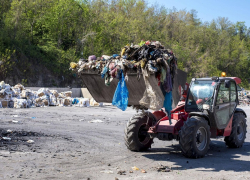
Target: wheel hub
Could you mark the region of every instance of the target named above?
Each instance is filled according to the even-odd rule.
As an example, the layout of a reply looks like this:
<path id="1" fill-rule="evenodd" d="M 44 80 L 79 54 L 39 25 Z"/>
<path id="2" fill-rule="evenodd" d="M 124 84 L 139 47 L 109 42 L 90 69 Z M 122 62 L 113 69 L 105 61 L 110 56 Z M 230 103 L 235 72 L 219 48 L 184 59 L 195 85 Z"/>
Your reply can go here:
<path id="1" fill-rule="evenodd" d="M 239 123 L 237 127 L 237 136 L 239 140 L 242 140 L 244 138 L 244 134 L 243 125 L 242 123 Z"/>
<path id="2" fill-rule="evenodd" d="M 147 126 L 146 125 L 145 123 L 144 125 L 143 125 L 140 127 L 138 132 L 138 136 L 140 143 L 144 144 L 148 142 L 150 139 L 150 138 L 147 132 L 148 130 Z"/>
<path id="3" fill-rule="evenodd" d="M 196 145 L 199 151 L 200 149 L 200 151 L 204 150 L 207 144 L 207 132 L 205 128 L 204 127 L 200 127 L 197 131 L 196 136 Z"/>
<path id="4" fill-rule="evenodd" d="M 197 134 L 196 140 L 197 138 L 197 143 L 201 143 L 203 141 L 204 137 L 199 131 Z"/>

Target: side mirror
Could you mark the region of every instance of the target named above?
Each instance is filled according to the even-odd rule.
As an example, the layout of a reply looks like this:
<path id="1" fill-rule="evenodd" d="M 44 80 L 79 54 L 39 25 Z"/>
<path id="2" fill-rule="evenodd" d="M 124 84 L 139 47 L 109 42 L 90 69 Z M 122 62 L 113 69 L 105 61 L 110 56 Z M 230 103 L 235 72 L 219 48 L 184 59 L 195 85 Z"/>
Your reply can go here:
<path id="1" fill-rule="evenodd" d="M 225 80 L 225 88 L 230 88 L 230 80 Z"/>

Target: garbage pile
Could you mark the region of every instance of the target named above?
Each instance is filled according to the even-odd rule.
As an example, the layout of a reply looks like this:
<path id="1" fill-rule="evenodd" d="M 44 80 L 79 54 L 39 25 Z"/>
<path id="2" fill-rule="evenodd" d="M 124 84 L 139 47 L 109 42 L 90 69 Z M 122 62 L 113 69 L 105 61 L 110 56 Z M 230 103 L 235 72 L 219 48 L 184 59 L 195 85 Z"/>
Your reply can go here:
<path id="1" fill-rule="evenodd" d="M 164 102 L 164 107 L 171 110 L 172 100 L 172 94 L 173 80 L 175 75 L 177 71 L 177 59 L 173 53 L 170 49 L 166 49 L 159 41 L 145 41 L 147 42 L 141 41 L 140 45 L 127 45 L 123 47 L 120 54 L 115 54 L 111 56 L 103 55 L 101 57 L 97 57 L 94 55 L 89 56 L 87 60 L 85 59 L 80 59 L 78 63 L 72 62 L 70 64 L 70 69 L 79 74 L 85 70 L 90 69 L 96 70 L 101 76 L 105 80 L 105 85 L 109 86 L 112 80 L 115 78 L 119 79 L 119 82 L 116 91 L 114 95 L 112 104 L 125 111 L 128 101 L 128 92 L 125 80 L 129 82 L 128 72 L 131 70 L 136 71 L 138 80 L 143 76 L 145 82 L 146 88 L 143 97 L 139 102 L 141 107 L 147 109 L 149 108 L 155 110 L 162 108 Z M 158 85 L 162 88 L 165 99 L 165 103 L 160 96 L 149 83 L 148 79 L 151 74 L 154 74 L 157 79 Z"/>
<path id="2" fill-rule="evenodd" d="M 244 89 L 241 91 L 239 91 L 238 96 L 239 100 L 239 104 L 243 106 L 249 106 L 250 104 L 250 91 L 244 90 Z"/>
<path id="3" fill-rule="evenodd" d="M 33 91 L 25 88 L 22 84 L 18 84 L 12 87 L 8 84 L 5 84 L 3 80 L 0 83 L 0 108 L 27 108 L 34 107 L 55 106 L 71 106 L 73 105 L 83 107 L 87 107 L 91 105 L 95 106 L 96 105 L 100 105 L 93 100 L 94 99 L 89 100 L 88 98 L 72 98 L 72 93 L 73 92 L 69 91 L 58 93 L 57 90 L 51 90 L 47 88 L 42 88 L 37 91 Z"/>

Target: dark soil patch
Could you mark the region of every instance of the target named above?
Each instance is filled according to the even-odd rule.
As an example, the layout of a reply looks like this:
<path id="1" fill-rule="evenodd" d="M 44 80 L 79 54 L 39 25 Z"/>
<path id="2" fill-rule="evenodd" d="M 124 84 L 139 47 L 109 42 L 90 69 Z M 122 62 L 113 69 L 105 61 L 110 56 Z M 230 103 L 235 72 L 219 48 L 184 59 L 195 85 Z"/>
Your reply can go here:
<path id="1" fill-rule="evenodd" d="M 23 146 L 29 147 L 28 148 L 29 149 L 33 149 L 30 147 L 34 146 L 40 142 L 41 137 L 52 137 L 49 135 L 47 135 L 43 133 L 38 132 L 26 131 L 23 130 L 19 131 L 12 130 L 0 129 L 0 150 L 19 151 L 23 149 Z M 28 150 L 27 149 L 27 148 L 24 149 Z"/>

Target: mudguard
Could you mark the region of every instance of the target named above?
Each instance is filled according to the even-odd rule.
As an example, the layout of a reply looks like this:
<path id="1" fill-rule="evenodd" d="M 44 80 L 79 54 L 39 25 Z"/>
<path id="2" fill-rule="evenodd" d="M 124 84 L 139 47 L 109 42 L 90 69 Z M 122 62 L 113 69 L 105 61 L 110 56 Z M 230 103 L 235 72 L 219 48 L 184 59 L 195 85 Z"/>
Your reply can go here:
<path id="1" fill-rule="evenodd" d="M 144 112 L 144 114 L 148 117 L 148 121 L 147 125 L 150 127 L 154 125 L 158 120 L 157 119 L 154 115 L 154 114 L 148 111 Z"/>
<path id="2" fill-rule="evenodd" d="M 240 108 L 236 108 L 235 111 L 235 113 L 240 112 L 244 114 L 246 118 L 247 116 L 245 112 L 245 111 Z"/>
<path id="3" fill-rule="evenodd" d="M 189 115 L 189 117 L 194 116 L 204 117 L 208 122 L 210 124 L 208 115 L 205 114 L 201 112 L 190 112 Z"/>

